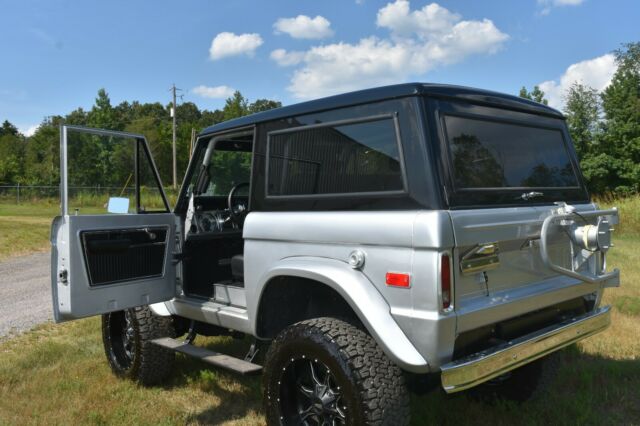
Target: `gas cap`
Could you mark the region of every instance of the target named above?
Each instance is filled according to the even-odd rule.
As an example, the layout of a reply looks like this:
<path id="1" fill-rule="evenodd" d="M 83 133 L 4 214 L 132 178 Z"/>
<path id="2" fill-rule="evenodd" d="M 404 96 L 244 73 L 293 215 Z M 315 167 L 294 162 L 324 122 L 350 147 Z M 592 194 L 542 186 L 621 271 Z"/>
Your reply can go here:
<path id="1" fill-rule="evenodd" d="M 365 262 L 365 254 L 363 251 L 359 250 L 353 250 L 349 255 L 348 259 L 348 263 L 351 267 L 355 269 L 359 269 L 363 267 Z"/>

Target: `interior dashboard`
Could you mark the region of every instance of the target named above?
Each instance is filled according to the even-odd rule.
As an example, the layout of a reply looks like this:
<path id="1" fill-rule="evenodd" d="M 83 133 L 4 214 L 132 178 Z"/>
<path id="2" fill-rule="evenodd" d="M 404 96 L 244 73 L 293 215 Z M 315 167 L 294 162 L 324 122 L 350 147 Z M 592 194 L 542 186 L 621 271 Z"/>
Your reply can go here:
<path id="1" fill-rule="evenodd" d="M 236 222 L 232 220 L 231 214 L 227 205 L 227 197 L 221 196 L 195 196 L 190 203 L 187 213 L 185 227 L 187 231 L 187 238 L 211 236 L 219 234 L 226 234 L 230 232 L 241 232 L 241 227 Z M 237 197 L 237 203 L 246 206 L 248 202 L 248 197 Z"/>

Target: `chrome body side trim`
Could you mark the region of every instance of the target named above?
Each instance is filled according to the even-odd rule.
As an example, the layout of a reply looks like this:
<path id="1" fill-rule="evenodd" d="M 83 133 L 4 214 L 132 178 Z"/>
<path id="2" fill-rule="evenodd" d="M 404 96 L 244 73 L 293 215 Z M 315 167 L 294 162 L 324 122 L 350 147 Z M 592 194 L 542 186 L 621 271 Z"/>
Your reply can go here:
<path id="1" fill-rule="evenodd" d="M 448 393 L 452 393 L 464 390 L 480 384 L 538 359 L 564 347 L 605 330 L 610 324 L 610 307 L 606 306 L 562 323 L 545 328 L 498 346 L 441 366 L 442 373 L 441 378 L 443 389 Z"/>

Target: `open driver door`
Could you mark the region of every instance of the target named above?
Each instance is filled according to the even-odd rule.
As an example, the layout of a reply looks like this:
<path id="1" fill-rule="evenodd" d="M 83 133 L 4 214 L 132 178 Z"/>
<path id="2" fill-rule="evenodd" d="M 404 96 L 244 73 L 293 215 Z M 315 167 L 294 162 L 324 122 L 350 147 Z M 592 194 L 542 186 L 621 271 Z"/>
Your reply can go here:
<path id="1" fill-rule="evenodd" d="M 52 257 L 51 270 L 54 321 L 61 322 L 169 300 L 175 296 L 176 272 L 172 257 L 175 241 L 175 218 L 171 211 L 145 137 L 141 135 L 73 126 L 61 126 L 60 173 L 61 215 L 54 219 L 51 230 Z"/>

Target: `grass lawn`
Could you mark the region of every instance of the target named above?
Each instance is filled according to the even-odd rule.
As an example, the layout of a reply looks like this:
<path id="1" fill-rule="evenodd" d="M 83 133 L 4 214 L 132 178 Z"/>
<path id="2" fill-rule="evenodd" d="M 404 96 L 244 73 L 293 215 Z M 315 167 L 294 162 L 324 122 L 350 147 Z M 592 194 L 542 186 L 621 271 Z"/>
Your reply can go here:
<path id="1" fill-rule="evenodd" d="M 244 378 L 207 368 L 197 362 L 179 355 L 176 369 L 169 383 L 162 387 L 144 388 L 112 376 L 103 353 L 98 318 L 92 318 L 61 325 L 46 324 L 33 331 L 0 343 L 0 425 L 20 423 L 49 424 L 219 424 L 249 425 L 262 424 L 260 378 Z M 413 423 L 417 425 L 432 424 L 484 424 L 488 425 L 517 424 L 545 425 L 568 424 L 640 424 L 640 237 L 638 200 L 631 200 L 629 205 L 621 204 L 623 226 L 619 227 L 614 239 L 616 246 L 610 254 L 609 263 L 622 270 L 622 287 L 607 290 L 604 303 L 613 305 L 613 324 L 607 331 L 563 350 L 554 356 L 559 368 L 545 380 L 545 386 L 528 403 L 520 404 L 507 401 L 481 402 L 462 393 L 450 396 L 438 391 L 422 396 L 412 395 Z M 197 338 L 198 344 L 241 355 L 248 345 L 229 338 Z M 40 217 L 48 229 L 48 212 L 40 211 L 41 216 L 23 217 L 17 208 L 10 210 L 0 206 L 0 227 L 6 219 L 38 222 Z"/>
<path id="2" fill-rule="evenodd" d="M 35 252 L 48 251 L 50 247 L 49 240 L 51 222 L 54 217 L 60 214 L 60 205 L 50 200 L 32 204 L 18 204 L 0 202 L 0 262 L 10 257 L 22 255 Z M 104 207 L 85 207 L 83 213 L 104 213 Z"/>
<path id="3" fill-rule="evenodd" d="M 9 257 L 40 251 L 44 251 L 49 249 L 49 237 L 51 221 L 53 217 L 59 214 L 59 206 L 47 203 L 40 203 L 36 206 L 22 204 L 20 205 L 0 203 L 0 261 Z"/>

